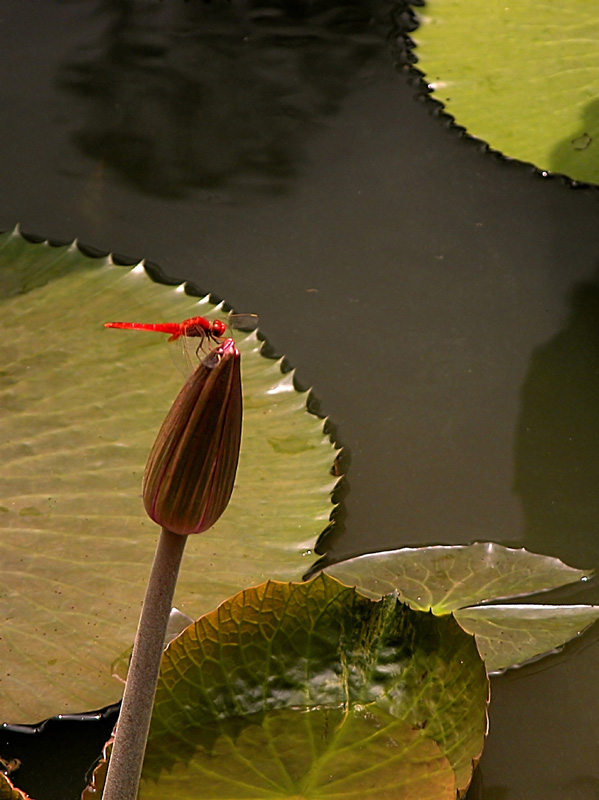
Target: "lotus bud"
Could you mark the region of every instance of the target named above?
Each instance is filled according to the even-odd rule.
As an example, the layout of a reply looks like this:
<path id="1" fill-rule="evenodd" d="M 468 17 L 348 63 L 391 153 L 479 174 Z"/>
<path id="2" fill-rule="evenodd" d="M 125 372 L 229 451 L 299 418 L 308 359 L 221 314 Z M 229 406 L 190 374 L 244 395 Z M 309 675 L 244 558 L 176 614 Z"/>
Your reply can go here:
<path id="1" fill-rule="evenodd" d="M 210 352 L 207 359 L 196 368 L 179 393 L 164 421 L 148 459 L 143 484 L 143 498 L 146 511 L 155 522 L 168 530 L 183 535 L 203 532 L 211 527 L 226 509 L 233 489 L 239 454 L 242 418 L 242 400 L 240 370 L 240 354 L 232 339 L 228 339 Z"/>

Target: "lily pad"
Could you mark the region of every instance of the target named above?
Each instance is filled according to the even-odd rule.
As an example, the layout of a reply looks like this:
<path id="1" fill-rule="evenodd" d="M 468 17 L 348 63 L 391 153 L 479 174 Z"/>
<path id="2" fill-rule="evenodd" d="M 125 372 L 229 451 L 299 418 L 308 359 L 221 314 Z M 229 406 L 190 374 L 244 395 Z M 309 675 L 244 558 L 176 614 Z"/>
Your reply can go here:
<path id="1" fill-rule="evenodd" d="M 599 617 L 599 607 L 564 605 L 489 605 L 489 601 L 512 598 L 542 592 L 591 577 L 593 571 L 575 569 L 552 557 L 531 553 L 523 549 L 510 549 L 496 543 L 476 543 L 471 545 L 437 546 L 403 549 L 363 555 L 328 567 L 324 571 L 368 597 L 376 599 L 395 593 L 404 602 L 416 610 L 429 610 L 438 615 L 454 613 L 456 619 L 466 630 L 474 635 L 489 672 L 518 665 L 552 651 L 580 633 Z"/>
<path id="2" fill-rule="evenodd" d="M 557 5 L 538 0 L 510 3 L 497 0 L 427 0 L 425 7 L 417 12 L 420 26 L 411 36 L 416 45 L 418 65 L 435 97 L 466 131 L 507 156 L 531 163 L 541 170 L 562 173 L 577 181 L 599 183 L 599 175 L 599 20 L 596 5 L 588 0 L 565 0 Z"/>
<path id="3" fill-rule="evenodd" d="M 402 800 L 456 800 L 455 778 L 452 768 L 437 744 L 407 723 L 396 719 L 376 707 L 366 710 L 315 709 L 311 710 L 282 709 L 248 718 L 240 733 L 235 724 L 220 723 L 218 735 L 206 750 L 200 736 L 197 740 L 194 754 L 187 764 L 180 760 L 156 780 L 144 780 L 139 795 L 140 800 L 196 799 L 198 786 L 202 787 L 202 798 L 262 799 L 266 797 L 355 798 L 384 798 Z M 94 787 L 103 786 L 106 766 L 105 761 L 98 769 Z M 84 791 L 83 800 L 98 798 L 98 788 Z"/>
<path id="4" fill-rule="evenodd" d="M 152 282 L 142 264 L 130 269 L 115 265 L 110 257 L 89 258 L 74 245 L 61 247 L 30 243 L 14 232 L 0 237 L 0 325 L 2 329 L 0 388 L 0 556 L 3 566 L 0 599 L 1 640 L 0 720 L 31 723 L 57 713 L 76 712 L 102 707 L 121 698 L 122 686 L 112 675 L 111 665 L 131 644 L 159 531 L 146 516 L 140 496 L 142 475 L 152 442 L 183 379 L 171 362 L 164 335 L 103 329 L 105 320 L 178 321 L 194 315 L 224 316 L 220 307 L 188 295 L 181 289 Z M 323 421 L 306 412 L 306 395 L 295 390 L 292 373 L 282 374 L 280 363 L 263 357 L 255 334 L 239 334 L 244 392 L 244 429 L 237 485 L 229 508 L 212 531 L 191 538 L 187 546 L 175 600 L 177 607 L 194 619 L 244 587 L 272 577 L 287 580 L 301 577 L 314 540 L 328 523 L 335 480 L 329 472 L 336 452 L 323 430 Z"/>
<path id="5" fill-rule="evenodd" d="M 488 679 L 473 639 L 452 619 L 413 611 L 393 598 L 371 601 L 323 574 L 311 582 L 300 584 L 270 582 L 243 591 L 185 630 L 168 648 L 163 659 L 140 791 L 141 800 L 196 797 L 199 784 L 204 798 L 320 797 L 324 798 L 381 797 L 400 800 L 452 799 L 470 783 L 472 768 L 482 749 L 487 723 Z M 98 796 L 105 766 L 97 770 L 94 787 Z"/>
<path id="6" fill-rule="evenodd" d="M 378 599 L 386 594 L 397 592 L 401 600 L 417 610 L 430 610 L 437 615 L 450 613 L 466 606 L 537 593 L 589 578 L 594 571 L 572 568 L 556 558 L 529 552 L 524 549 L 508 548 L 494 542 L 479 542 L 471 545 L 439 546 L 408 548 L 369 554 L 346 560 L 326 568 L 327 573 L 369 597 Z"/>
<path id="7" fill-rule="evenodd" d="M 499 671 L 546 655 L 562 647 L 564 643 L 581 634 L 599 618 L 599 607 L 588 605 L 540 605 L 517 604 L 513 605 L 495 605 L 466 608 L 455 613 L 456 619 L 465 630 L 475 635 L 479 650 L 489 672 Z"/>

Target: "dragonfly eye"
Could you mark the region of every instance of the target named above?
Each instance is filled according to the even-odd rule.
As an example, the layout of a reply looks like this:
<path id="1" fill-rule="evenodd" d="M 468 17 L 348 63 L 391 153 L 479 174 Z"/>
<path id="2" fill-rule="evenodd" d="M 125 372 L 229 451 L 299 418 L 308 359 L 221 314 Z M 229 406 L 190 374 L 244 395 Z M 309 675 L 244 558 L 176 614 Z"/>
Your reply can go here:
<path id="1" fill-rule="evenodd" d="M 226 329 L 226 324 L 220 320 L 216 320 L 211 323 L 211 327 L 210 331 L 212 336 L 218 337 L 222 337 L 225 333 Z"/>

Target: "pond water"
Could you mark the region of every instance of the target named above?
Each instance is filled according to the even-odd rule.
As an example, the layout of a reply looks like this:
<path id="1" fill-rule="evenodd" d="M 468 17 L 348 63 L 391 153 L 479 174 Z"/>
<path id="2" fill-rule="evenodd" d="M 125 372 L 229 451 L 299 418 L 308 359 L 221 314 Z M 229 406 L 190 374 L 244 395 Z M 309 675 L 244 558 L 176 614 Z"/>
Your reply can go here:
<path id="1" fill-rule="evenodd" d="M 321 412 L 330 416 L 348 468 L 336 533 L 325 542 L 332 558 L 399 546 L 491 540 L 557 556 L 577 567 L 599 564 L 599 206 L 595 190 L 573 190 L 564 180 L 540 178 L 530 166 L 504 161 L 458 134 L 421 99 L 413 74 L 396 66 L 397 7 L 386 2 L 246 2 L 159 0 L 3 0 L 0 66 L 0 225 L 64 241 L 75 238 L 94 247 L 156 262 L 170 278 L 186 279 L 228 301 L 239 311 L 259 313 L 264 335 L 296 367 L 299 384 L 313 387 Z M 595 629 L 557 655 L 492 680 L 491 733 L 469 798 L 487 800 L 588 800 L 599 797 L 596 720 L 599 716 L 597 633 Z M 64 775 L 76 735 L 54 724 L 33 760 L 29 789 L 40 800 L 77 798 L 77 788 L 65 790 Z M 599 602 L 595 580 L 559 596 L 570 602 Z M 50 738 L 61 755 L 47 760 Z"/>

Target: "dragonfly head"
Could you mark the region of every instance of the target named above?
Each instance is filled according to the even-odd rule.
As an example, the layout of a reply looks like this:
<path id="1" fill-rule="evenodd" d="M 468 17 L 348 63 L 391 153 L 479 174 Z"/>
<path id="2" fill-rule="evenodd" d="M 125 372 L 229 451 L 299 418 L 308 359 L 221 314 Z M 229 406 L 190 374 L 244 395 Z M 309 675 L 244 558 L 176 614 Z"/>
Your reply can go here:
<path id="1" fill-rule="evenodd" d="M 223 321 L 219 320 L 213 320 L 210 325 L 210 335 L 217 338 L 224 336 L 226 329 L 226 325 Z"/>

